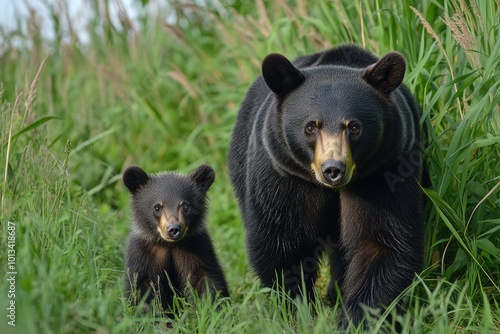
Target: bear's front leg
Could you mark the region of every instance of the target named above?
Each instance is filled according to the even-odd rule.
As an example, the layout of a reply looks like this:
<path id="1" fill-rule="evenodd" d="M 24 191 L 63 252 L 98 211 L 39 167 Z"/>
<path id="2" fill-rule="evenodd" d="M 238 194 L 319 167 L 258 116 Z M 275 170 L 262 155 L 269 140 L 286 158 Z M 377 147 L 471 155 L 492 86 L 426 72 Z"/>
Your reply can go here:
<path id="1" fill-rule="evenodd" d="M 272 288 L 282 289 L 293 298 L 306 294 L 309 300 L 314 300 L 314 283 L 318 275 L 319 262 L 318 261 L 322 250 L 321 246 L 297 237 L 291 237 L 275 231 L 268 234 L 274 237 L 267 239 L 255 236 L 251 229 L 247 235 L 247 241 L 249 249 L 249 257 L 253 268 L 264 286 Z M 262 235 L 260 231 L 256 233 Z"/>
<path id="2" fill-rule="evenodd" d="M 306 296 L 309 300 L 314 300 L 314 284 L 318 274 L 319 260 L 324 250 L 329 248 L 338 242 L 338 223 L 339 217 L 338 194 L 326 188 L 320 187 L 315 183 L 307 182 L 281 175 L 270 167 L 266 172 L 272 176 L 264 178 L 257 174 L 255 183 L 249 183 L 243 210 L 245 227 L 247 232 L 246 239 L 250 263 L 263 284 L 268 287 L 275 288 L 282 288 L 293 298 L 302 295 Z M 336 226 L 337 230 L 333 231 Z"/>
<path id="3" fill-rule="evenodd" d="M 341 191 L 341 241 L 346 253 L 346 261 L 347 267 L 342 288 L 342 293 L 348 319 L 356 324 L 360 323 L 363 317 L 363 305 L 373 308 L 381 308 L 389 306 L 411 283 L 414 277 L 421 269 L 423 261 L 423 243 L 424 229 L 422 213 L 422 199 L 416 179 L 408 178 L 398 189 L 389 189 L 386 184 L 377 180 L 365 180 L 365 184 L 371 185 L 360 187 L 354 186 L 347 190 Z"/>
<path id="4" fill-rule="evenodd" d="M 370 240 L 366 240 L 359 243 L 352 253 L 342 289 L 343 291 L 344 304 L 347 312 L 347 320 L 351 321 L 356 325 L 360 323 L 364 315 L 363 306 L 367 306 L 371 308 L 387 307 L 405 288 L 411 284 L 415 271 L 410 269 L 398 255 L 398 251 L 378 242 Z"/>
<path id="5" fill-rule="evenodd" d="M 345 254 L 338 240 L 337 234 L 333 234 L 333 237 L 329 240 L 335 240 L 335 242 L 330 242 L 326 245 L 326 249 L 328 254 L 330 273 L 330 280 L 326 296 L 327 300 L 331 305 L 335 305 L 337 301 L 338 297 L 338 291 L 343 285 L 346 267 L 345 262 Z"/>

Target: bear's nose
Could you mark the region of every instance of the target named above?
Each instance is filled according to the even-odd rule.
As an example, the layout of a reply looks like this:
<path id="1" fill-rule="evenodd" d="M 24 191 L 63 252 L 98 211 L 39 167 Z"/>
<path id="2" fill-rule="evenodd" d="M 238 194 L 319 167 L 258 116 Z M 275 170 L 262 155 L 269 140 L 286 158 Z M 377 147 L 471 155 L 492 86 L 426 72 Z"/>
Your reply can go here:
<path id="1" fill-rule="evenodd" d="M 344 176 L 345 172 L 345 164 L 338 160 L 326 160 L 322 165 L 322 172 L 325 179 L 329 182 L 333 184 L 340 180 Z"/>
<path id="2" fill-rule="evenodd" d="M 167 227 L 167 232 L 170 237 L 174 240 L 178 239 L 181 235 L 182 228 L 181 227 L 179 224 L 172 224 Z"/>

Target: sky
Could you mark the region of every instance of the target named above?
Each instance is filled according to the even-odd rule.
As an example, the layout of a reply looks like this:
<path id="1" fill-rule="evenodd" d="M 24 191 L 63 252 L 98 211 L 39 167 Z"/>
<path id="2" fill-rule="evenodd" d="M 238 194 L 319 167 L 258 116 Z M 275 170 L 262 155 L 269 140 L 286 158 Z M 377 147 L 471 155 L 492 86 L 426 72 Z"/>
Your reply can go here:
<path id="1" fill-rule="evenodd" d="M 21 7 L 23 2 L 14 0 L 0 0 L 0 25 L 6 29 L 11 30 L 15 28 L 15 18 L 14 20 L 15 13 L 19 13 L 20 11 L 19 7 Z"/>
<path id="2" fill-rule="evenodd" d="M 76 31 L 83 31 L 86 29 L 77 29 L 85 24 L 86 13 L 89 13 L 88 8 L 89 5 L 87 0 L 0 0 L 0 28 L 6 32 L 11 31 L 19 27 L 20 21 L 26 20 L 29 16 L 29 7 L 35 10 L 44 28 L 42 33 L 45 37 L 50 38 L 50 34 L 53 29 L 49 26 L 44 26 L 51 24 L 51 20 L 48 19 L 49 15 L 47 4 L 56 8 L 61 5 L 67 5 L 71 21 Z M 134 17 L 133 0 L 111 0 L 111 20 L 117 20 L 116 8 L 116 4 L 120 3 L 130 16 L 128 17 Z M 84 39 L 86 36 L 79 36 Z"/>

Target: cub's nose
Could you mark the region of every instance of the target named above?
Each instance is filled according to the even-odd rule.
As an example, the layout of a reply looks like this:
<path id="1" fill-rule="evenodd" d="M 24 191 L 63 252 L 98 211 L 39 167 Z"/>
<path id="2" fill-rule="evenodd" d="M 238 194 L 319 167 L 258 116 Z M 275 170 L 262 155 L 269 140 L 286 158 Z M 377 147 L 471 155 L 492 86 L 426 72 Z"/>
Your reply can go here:
<path id="1" fill-rule="evenodd" d="M 167 232 L 169 236 L 170 236 L 172 240 L 176 240 L 181 237 L 182 228 L 181 227 L 179 224 L 172 224 L 167 227 Z"/>
<path id="2" fill-rule="evenodd" d="M 326 160 L 322 165 L 322 172 L 325 179 L 332 184 L 333 184 L 341 180 L 345 174 L 345 170 L 346 168 L 343 162 L 342 162 L 338 160 Z"/>

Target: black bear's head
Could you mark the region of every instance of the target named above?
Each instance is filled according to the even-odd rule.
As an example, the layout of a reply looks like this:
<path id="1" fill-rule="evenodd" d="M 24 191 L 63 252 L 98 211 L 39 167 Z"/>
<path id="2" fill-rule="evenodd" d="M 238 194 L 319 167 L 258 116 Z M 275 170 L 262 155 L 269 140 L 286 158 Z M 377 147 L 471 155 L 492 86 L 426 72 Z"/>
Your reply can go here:
<path id="1" fill-rule="evenodd" d="M 299 69 L 281 54 L 271 54 L 264 59 L 262 67 L 262 75 L 268 87 L 275 95 L 278 118 L 281 123 L 277 130 L 287 147 L 292 163 L 302 162 L 302 166 L 292 172 L 296 175 L 335 188 L 347 185 L 355 175 L 362 176 L 368 169 L 373 170 L 385 162 L 378 153 L 381 143 L 389 136 L 397 137 L 398 129 L 390 128 L 398 125 L 393 121 L 395 105 L 393 101 L 393 93 L 402 82 L 406 66 L 403 55 L 393 51 L 374 63 L 364 67 L 344 65 L 324 65 Z M 289 170 L 293 167 L 286 166 Z"/>
<path id="2" fill-rule="evenodd" d="M 215 179 L 215 173 L 212 168 L 206 165 L 202 165 L 187 176 L 172 172 L 149 175 L 139 167 L 135 166 L 127 168 L 123 174 L 123 182 L 132 194 L 132 211 L 134 218 L 134 230 L 146 239 L 153 241 L 160 240 L 171 242 L 177 242 L 185 239 L 189 236 L 194 234 L 202 228 L 203 221 L 206 210 L 206 194 Z"/>

